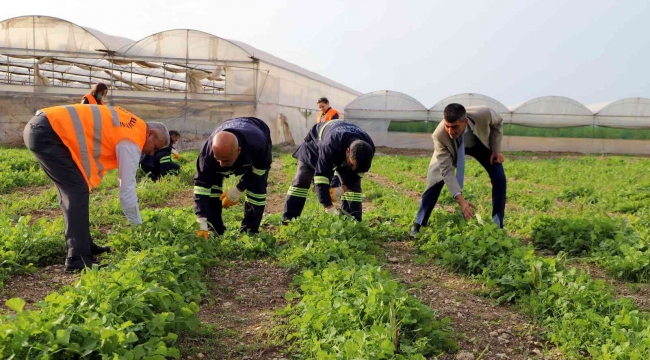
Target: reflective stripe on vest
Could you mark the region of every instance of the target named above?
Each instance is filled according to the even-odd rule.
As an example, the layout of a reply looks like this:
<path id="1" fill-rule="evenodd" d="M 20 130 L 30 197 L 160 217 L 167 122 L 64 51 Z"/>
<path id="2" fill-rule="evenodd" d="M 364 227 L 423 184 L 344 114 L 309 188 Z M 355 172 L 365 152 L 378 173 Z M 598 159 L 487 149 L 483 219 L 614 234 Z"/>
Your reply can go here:
<path id="1" fill-rule="evenodd" d="M 90 190 L 97 187 L 101 181 L 105 172 L 117 167 L 117 156 L 115 150 L 116 144 L 123 140 L 129 140 L 133 142 L 142 150 L 146 139 L 146 123 L 125 110 L 119 109 L 123 121 L 121 122 L 117 110 L 110 106 L 88 105 L 73 105 L 48 108 L 43 110 L 53 128 L 63 142 L 70 150 L 72 157 L 88 184 Z"/>
<path id="2" fill-rule="evenodd" d="M 323 122 L 327 122 L 331 121 L 335 114 L 336 115 L 340 115 L 338 111 L 330 107 L 330 108 L 324 115 L 322 111 L 320 111 L 317 119 L 317 123 Z"/>
<path id="3" fill-rule="evenodd" d="M 81 104 L 83 104 L 83 100 L 86 99 L 88 100 L 88 104 L 93 105 L 104 105 L 103 101 L 101 100 L 98 101 L 100 102 L 97 102 L 94 96 L 90 93 L 89 93 L 85 95 L 84 96 L 82 99 Z"/>
<path id="4" fill-rule="evenodd" d="M 322 136 L 324 132 L 325 129 L 330 125 L 338 122 L 343 120 L 332 120 L 327 122 L 320 128 L 318 138 L 319 141 L 322 140 Z"/>

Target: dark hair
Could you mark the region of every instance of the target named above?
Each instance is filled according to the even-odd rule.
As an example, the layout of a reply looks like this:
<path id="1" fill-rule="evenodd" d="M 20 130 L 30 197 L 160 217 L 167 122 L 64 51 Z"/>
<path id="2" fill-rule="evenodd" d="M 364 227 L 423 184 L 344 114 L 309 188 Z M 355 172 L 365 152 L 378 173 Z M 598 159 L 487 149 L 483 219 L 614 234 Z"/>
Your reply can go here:
<path id="1" fill-rule="evenodd" d="M 94 95 L 103 94 L 104 91 L 108 90 L 107 86 L 104 83 L 100 82 L 92 86 L 91 93 Z"/>
<path id="2" fill-rule="evenodd" d="M 323 98 L 319 98 L 317 102 L 318 103 L 316 104 L 321 103 L 329 104 L 329 100 L 325 97 L 321 97 Z"/>
<path id="3" fill-rule="evenodd" d="M 444 112 L 444 118 L 446 122 L 453 123 L 458 120 L 462 120 L 466 118 L 466 110 L 464 106 L 460 104 L 456 103 L 451 103 L 445 107 Z"/>
<path id="4" fill-rule="evenodd" d="M 349 147 L 350 151 L 350 159 L 356 163 L 356 167 L 355 171 L 359 173 L 365 173 L 370 169 L 372 161 L 374 155 L 374 151 L 371 145 L 363 140 L 354 140 Z"/>
<path id="5" fill-rule="evenodd" d="M 174 130 L 170 130 L 169 133 L 170 137 L 172 136 L 176 136 L 180 137 L 180 133 L 178 131 Z"/>

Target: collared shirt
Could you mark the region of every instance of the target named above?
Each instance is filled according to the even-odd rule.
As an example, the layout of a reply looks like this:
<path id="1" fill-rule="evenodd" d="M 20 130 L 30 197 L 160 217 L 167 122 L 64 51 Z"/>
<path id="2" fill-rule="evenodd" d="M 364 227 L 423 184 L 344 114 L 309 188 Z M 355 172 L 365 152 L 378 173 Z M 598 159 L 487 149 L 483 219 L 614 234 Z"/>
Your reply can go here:
<path id="1" fill-rule="evenodd" d="M 481 142 L 480 140 L 474 133 L 470 128 L 469 125 L 467 125 L 463 134 L 464 138 L 465 146 L 466 149 L 471 148 L 480 143 Z"/>
<path id="2" fill-rule="evenodd" d="M 121 206 L 124 213 L 130 223 L 134 225 L 141 224 L 142 220 L 140 214 L 138 204 L 138 199 L 136 191 L 136 174 L 139 164 L 141 152 L 137 145 L 131 141 L 127 140 L 122 140 L 116 146 L 116 153 L 118 162 L 119 194 Z"/>

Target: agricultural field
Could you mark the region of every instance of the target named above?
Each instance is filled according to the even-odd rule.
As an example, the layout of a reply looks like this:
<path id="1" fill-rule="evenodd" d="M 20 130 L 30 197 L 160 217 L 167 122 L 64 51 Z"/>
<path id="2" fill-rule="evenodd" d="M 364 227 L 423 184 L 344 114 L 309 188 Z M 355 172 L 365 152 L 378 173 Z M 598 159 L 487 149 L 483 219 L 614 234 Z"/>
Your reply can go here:
<path id="1" fill-rule="evenodd" d="M 504 135 L 509 136 L 553 137 L 554 138 L 579 138 L 612 139 L 645 140 L 650 139 L 650 130 L 646 129 L 634 129 L 614 128 L 599 126 L 584 126 L 557 128 L 539 127 L 534 127 L 506 123 L 502 126 Z M 438 122 L 408 121 L 393 121 L 389 124 L 388 131 L 395 132 L 432 133 L 438 124 Z"/>
<path id="2" fill-rule="evenodd" d="M 269 182 L 266 212 L 260 235 L 241 235 L 236 232 L 243 215 L 242 204 L 224 211 L 227 234 L 204 241 L 195 237 L 198 227 L 192 210 L 195 152 L 182 152 L 182 174 L 154 183 L 140 175 L 138 193 L 144 224 L 133 228 L 126 222 L 119 203 L 117 173 L 110 173 L 91 195 L 91 231 L 96 243 L 112 245 L 114 251 L 101 259 L 109 266 L 72 275 L 62 274 L 65 252 L 64 229 L 55 189 L 26 149 L 0 149 L 0 342 L 0 358 L 27 359 L 420 359 L 650 359 L 650 158 L 507 153 L 505 165 L 509 188 L 504 231 L 491 224 L 491 191 L 488 177 L 475 161 L 467 161 L 465 197 L 478 206 L 477 219 L 465 222 L 445 189 L 427 227 L 412 241 L 408 236 L 423 188 L 430 153 L 420 152 L 404 155 L 381 148 L 364 180 L 364 219 L 361 223 L 325 214 L 311 191 L 302 217 L 281 227 L 283 200 L 296 167 L 290 153 L 276 149 Z M 232 177 L 224 186 L 236 184 Z"/>

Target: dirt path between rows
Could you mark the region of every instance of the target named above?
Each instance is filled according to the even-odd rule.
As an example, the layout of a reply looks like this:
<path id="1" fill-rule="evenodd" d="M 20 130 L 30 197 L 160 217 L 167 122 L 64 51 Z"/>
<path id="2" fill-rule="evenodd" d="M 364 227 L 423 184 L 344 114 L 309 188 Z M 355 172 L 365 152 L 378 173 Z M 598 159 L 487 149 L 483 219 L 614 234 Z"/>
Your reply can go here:
<path id="1" fill-rule="evenodd" d="M 267 191 L 267 198 L 265 210 L 266 214 L 282 213 L 287 191 L 291 180 L 288 175 L 283 172 L 282 169 L 284 163 L 282 159 L 274 156 L 269 176 Z"/>
<path id="2" fill-rule="evenodd" d="M 389 261 L 385 266 L 396 280 L 405 285 L 410 294 L 414 295 L 441 317 L 450 317 L 453 332 L 460 347 L 459 353 L 472 353 L 476 359 L 483 352 L 483 359 L 557 359 L 562 357 L 556 351 L 551 349 L 536 335 L 542 333 L 538 327 L 532 324 L 523 316 L 504 306 L 494 305 L 491 300 L 473 294 L 483 290 L 483 286 L 435 265 L 418 261 L 417 251 L 410 242 L 387 242 L 382 244 Z M 440 359 L 455 359 L 457 355 L 447 354 Z"/>
<path id="3" fill-rule="evenodd" d="M 547 344 L 539 336 L 541 330 L 522 315 L 505 306 L 494 305 L 490 300 L 473 294 L 483 291 L 483 285 L 470 280 L 432 263 L 419 261 L 417 251 L 411 241 L 405 242 L 386 242 L 382 244 L 389 262 L 385 266 L 396 280 L 404 284 L 410 292 L 442 317 L 449 317 L 458 343 L 460 347 L 459 353 L 471 353 L 474 359 L 482 355 L 482 359 L 553 359 L 562 358 L 561 354 Z M 420 201 L 421 194 L 415 191 L 397 187 L 388 179 L 378 174 L 370 173 L 366 177 L 380 185 L 403 194 L 416 201 Z M 441 359 L 455 359 L 457 354 L 447 354 Z M 446 211 L 454 211 L 453 206 L 442 206 Z"/>
<path id="4" fill-rule="evenodd" d="M 274 341 L 280 335 L 272 334 L 272 329 L 277 325 L 278 318 L 274 316 L 275 310 L 286 306 L 285 293 L 289 291 L 292 275 L 285 269 L 280 268 L 267 261 L 224 261 L 220 266 L 210 269 L 207 274 L 209 293 L 203 300 L 198 316 L 201 322 L 200 330 L 180 335 L 179 344 L 184 359 L 282 359 L 287 357 L 280 341 Z"/>
<path id="5" fill-rule="evenodd" d="M 0 292 L 0 313 L 9 309 L 5 305 L 6 300 L 16 297 L 22 298 L 26 302 L 25 309 L 36 309 L 35 304 L 44 299 L 50 293 L 59 290 L 66 285 L 71 285 L 79 279 L 80 274 L 67 274 L 63 272 L 64 265 L 58 264 L 39 269 L 35 273 L 14 275 L 11 279 L 6 282 L 4 287 Z M 62 258 L 62 262 L 66 259 Z"/>

